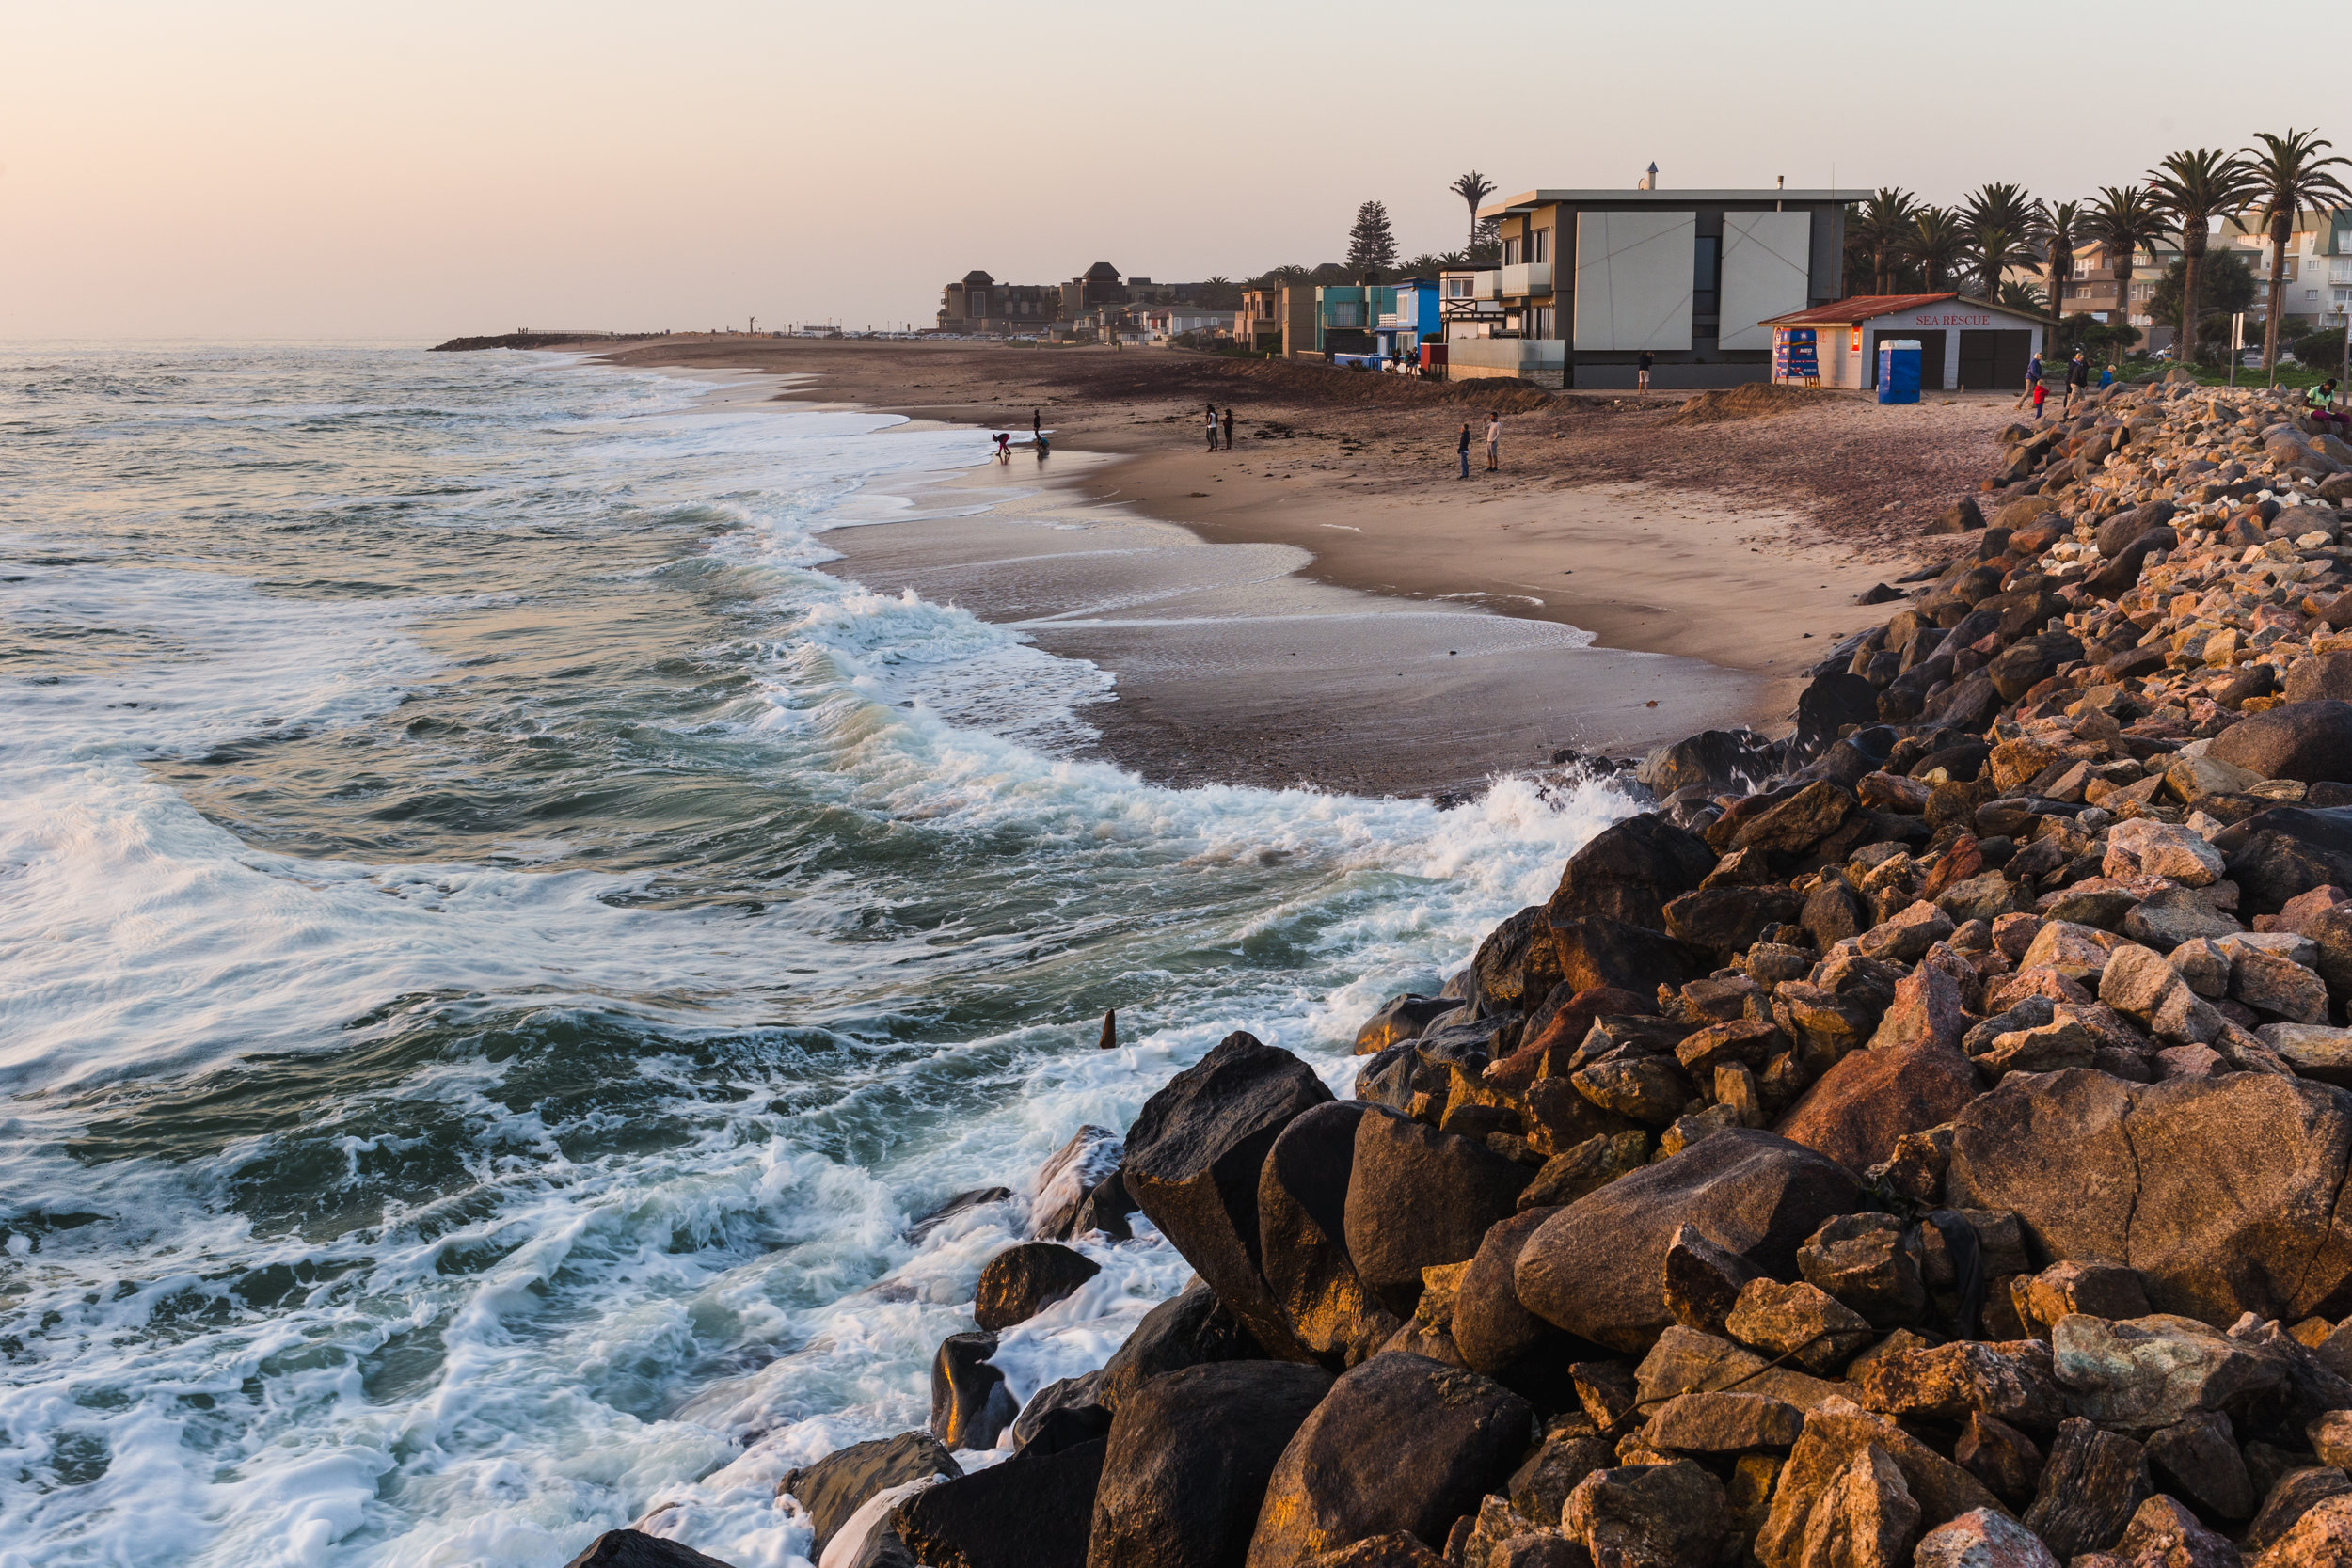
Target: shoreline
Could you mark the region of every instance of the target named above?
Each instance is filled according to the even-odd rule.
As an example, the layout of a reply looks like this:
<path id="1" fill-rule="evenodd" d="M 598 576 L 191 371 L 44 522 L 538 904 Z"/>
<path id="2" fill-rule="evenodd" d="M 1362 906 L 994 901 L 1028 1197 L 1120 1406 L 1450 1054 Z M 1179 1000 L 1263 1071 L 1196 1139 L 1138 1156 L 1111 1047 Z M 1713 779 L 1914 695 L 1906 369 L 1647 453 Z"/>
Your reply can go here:
<path id="1" fill-rule="evenodd" d="M 1019 629 L 1051 652 L 1094 660 L 1118 675 L 1117 700 L 1087 710 L 1103 755 L 1160 783 L 1308 784 L 1371 794 L 1454 794 L 1568 750 L 1625 756 L 1707 728 L 1784 728 L 1809 666 L 1865 617 L 1854 596 L 1914 563 L 1916 542 L 1840 538 L 1796 506 L 1639 476 L 1590 480 L 1556 458 L 1584 420 L 1619 421 L 1625 399 L 1506 417 L 1502 473 L 1454 479 L 1447 429 L 1516 393 L 1432 399 L 1422 383 L 1375 388 L 1315 368 L 1310 390 L 1380 395 L 1363 406 L 1307 410 L 1263 401 L 1239 416 L 1233 451 L 1188 448 L 1191 402 L 1157 381 L 1233 368 L 1209 355 L 885 344 L 843 356 L 834 345 L 789 340 L 692 341 L 590 354 L 590 363 L 777 376 L 770 402 L 897 414 L 928 426 L 1019 431 L 1034 404 L 1057 438 L 1045 473 L 1020 449 L 1009 471 L 984 463 L 905 488 L 910 497 L 1006 490 L 976 515 L 826 531 L 844 558 L 824 567 L 885 594 L 908 588 Z M 1073 372 L 1143 379 L 1074 397 L 1052 379 Z M 1679 399 L 1642 404 L 1637 442 Z M 1753 421 L 1798 438 L 1804 415 Z M 1708 442 L 1725 427 L 1710 425 L 1673 443 Z"/>

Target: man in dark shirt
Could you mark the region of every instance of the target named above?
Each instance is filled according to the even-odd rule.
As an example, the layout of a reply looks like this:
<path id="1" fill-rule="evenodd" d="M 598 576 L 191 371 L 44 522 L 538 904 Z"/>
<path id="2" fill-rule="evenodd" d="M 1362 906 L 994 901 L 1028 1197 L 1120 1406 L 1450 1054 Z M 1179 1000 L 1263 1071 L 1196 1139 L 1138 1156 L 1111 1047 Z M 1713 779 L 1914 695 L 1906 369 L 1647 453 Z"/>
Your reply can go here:
<path id="1" fill-rule="evenodd" d="M 1470 423 L 1465 421 L 1461 427 L 1457 449 L 1460 467 L 1459 478 L 1466 481 L 1470 476 L 1469 459 L 1471 442 L 1471 432 Z"/>
<path id="2" fill-rule="evenodd" d="M 2085 352 L 2078 348 L 2070 359 L 2067 371 L 2067 391 L 2063 413 L 2071 416 L 2071 405 L 2078 391 L 2088 391 L 2089 369 Z"/>

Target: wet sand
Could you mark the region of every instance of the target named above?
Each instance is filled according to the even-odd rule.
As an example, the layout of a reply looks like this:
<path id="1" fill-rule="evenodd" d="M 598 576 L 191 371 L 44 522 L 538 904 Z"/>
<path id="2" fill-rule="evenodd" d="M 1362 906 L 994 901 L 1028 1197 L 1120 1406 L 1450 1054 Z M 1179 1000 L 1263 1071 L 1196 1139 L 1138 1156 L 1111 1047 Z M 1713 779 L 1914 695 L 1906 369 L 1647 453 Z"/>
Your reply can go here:
<path id="1" fill-rule="evenodd" d="M 838 572 L 886 593 L 907 588 L 1015 626 L 1051 651 L 1094 660 L 1118 673 L 1118 701 L 1087 709 L 1104 754 L 1160 782 L 1303 783 L 1369 793 L 1454 793 L 1566 748 L 1627 755 L 1709 726 L 1779 724 L 1826 641 L 1863 624 L 1855 594 L 1955 542 L 1920 537 L 1920 524 L 1964 490 L 2007 412 L 2006 400 L 1966 398 L 1892 410 L 1840 396 L 1771 418 L 1677 427 L 1678 394 L 1585 396 L 1425 383 L 1161 350 L 1044 349 L 961 343 L 867 343 L 725 338 L 661 341 L 605 356 L 617 363 L 792 376 L 771 398 L 868 406 L 974 429 L 976 460 L 1001 428 L 1025 440 L 1036 406 L 1057 443 L 1043 466 L 1021 450 L 1009 469 L 987 461 L 914 492 L 917 519 L 832 531 Z M 1506 410 L 1502 472 L 1456 479 L 1454 435 L 1491 405 Z M 1202 403 L 1214 399 L 1238 412 L 1234 450 L 1210 453 L 1199 436 Z"/>

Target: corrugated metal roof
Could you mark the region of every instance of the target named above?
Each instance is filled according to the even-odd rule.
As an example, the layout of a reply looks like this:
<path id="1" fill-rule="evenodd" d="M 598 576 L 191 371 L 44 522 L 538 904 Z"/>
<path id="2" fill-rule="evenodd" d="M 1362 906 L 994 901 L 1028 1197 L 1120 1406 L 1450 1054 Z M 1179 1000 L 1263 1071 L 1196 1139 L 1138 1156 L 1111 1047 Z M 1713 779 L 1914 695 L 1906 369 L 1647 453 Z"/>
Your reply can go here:
<path id="1" fill-rule="evenodd" d="M 2040 314 L 1951 293 L 1890 295 L 1854 296 L 1829 304 L 1770 318 L 1758 324 L 1764 325 L 1850 325 L 1945 302 L 1957 302 L 1969 308 L 2000 313 L 2021 321 L 2046 324 L 2047 319 Z"/>

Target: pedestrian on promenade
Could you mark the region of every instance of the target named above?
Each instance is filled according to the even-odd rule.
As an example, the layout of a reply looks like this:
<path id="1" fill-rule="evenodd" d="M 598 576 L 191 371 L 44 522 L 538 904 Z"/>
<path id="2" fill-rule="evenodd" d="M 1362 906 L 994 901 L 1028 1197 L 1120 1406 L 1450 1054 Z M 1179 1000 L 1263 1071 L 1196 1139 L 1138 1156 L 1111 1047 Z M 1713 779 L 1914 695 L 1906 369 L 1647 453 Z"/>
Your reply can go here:
<path id="1" fill-rule="evenodd" d="M 2026 373 L 2026 384 L 2016 406 L 2022 407 L 2030 400 L 2034 401 L 2038 414 L 2040 405 L 2035 394 L 2043 378 L 2043 366 L 2041 355 L 2037 352 L 2031 356 Z"/>
<path id="2" fill-rule="evenodd" d="M 1499 449 L 1502 427 L 1500 412 L 1490 412 L 1486 430 L 1486 471 L 1495 471 L 1499 470 Z"/>
<path id="3" fill-rule="evenodd" d="M 1655 360 L 1652 352 L 1645 351 L 1638 356 L 1637 364 L 1637 390 L 1645 391 L 1649 389 L 1650 382 L 1650 373 Z"/>
<path id="4" fill-rule="evenodd" d="M 1459 478 L 1466 481 L 1470 476 L 1469 459 L 1471 442 L 1471 432 L 1470 423 L 1466 420 L 1461 426 L 1457 447 L 1460 467 Z"/>
<path id="5" fill-rule="evenodd" d="M 1232 411 L 1229 404 L 1223 411 L 1221 419 L 1224 450 L 1232 451 L 1234 419 Z"/>
<path id="6" fill-rule="evenodd" d="M 2089 369 L 2084 350 L 2077 348 L 2070 359 L 2067 370 L 2067 388 L 2063 412 L 2070 416 L 2072 404 L 2078 391 L 2087 391 L 2089 380 Z"/>
<path id="7" fill-rule="evenodd" d="M 1207 404 L 1206 421 L 1207 444 L 1209 451 L 1214 451 L 1218 448 L 1218 420 L 1216 406 L 1212 402 Z"/>

